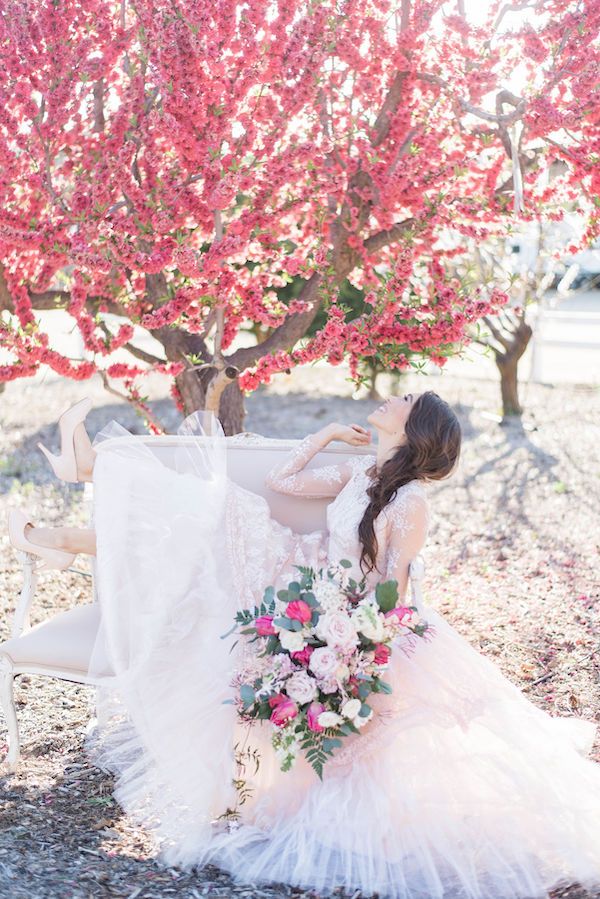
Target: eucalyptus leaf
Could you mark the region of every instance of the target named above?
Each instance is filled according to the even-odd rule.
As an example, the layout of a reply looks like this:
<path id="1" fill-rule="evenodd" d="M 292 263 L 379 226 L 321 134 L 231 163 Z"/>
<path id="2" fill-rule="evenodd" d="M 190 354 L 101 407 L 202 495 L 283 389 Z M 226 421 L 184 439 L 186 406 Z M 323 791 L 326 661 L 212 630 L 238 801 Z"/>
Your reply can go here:
<path id="1" fill-rule="evenodd" d="M 376 599 L 380 609 L 385 613 L 390 611 L 396 607 L 398 602 L 398 595 L 397 582 L 394 580 L 380 583 L 376 586 Z"/>
<path id="2" fill-rule="evenodd" d="M 245 684 L 240 687 L 240 696 L 245 708 L 253 704 L 255 700 L 255 690 L 249 685 Z"/>

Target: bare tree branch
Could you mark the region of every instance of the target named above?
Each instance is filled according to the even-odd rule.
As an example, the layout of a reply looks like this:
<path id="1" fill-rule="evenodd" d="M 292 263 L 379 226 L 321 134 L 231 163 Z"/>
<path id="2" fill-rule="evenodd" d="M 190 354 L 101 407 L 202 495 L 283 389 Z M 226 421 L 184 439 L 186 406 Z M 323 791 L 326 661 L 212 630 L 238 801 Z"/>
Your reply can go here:
<path id="1" fill-rule="evenodd" d="M 507 351 L 511 348 L 511 343 L 500 331 L 489 316 L 484 316 L 483 320 L 491 332 L 496 341 Z"/>
<path id="2" fill-rule="evenodd" d="M 130 352 L 132 356 L 151 365 L 162 364 L 167 360 L 156 356 L 128 342 L 128 343 L 123 344 L 123 348 Z M 105 322 L 101 321 L 100 320 L 99 325 L 108 339 L 112 339 L 114 336 L 107 326 Z"/>
<path id="3" fill-rule="evenodd" d="M 524 98 L 518 98 L 506 91 L 501 91 L 498 96 L 504 96 L 503 103 L 509 103 L 508 96 L 513 97 L 516 101 L 514 110 L 510 113 L 503 113 L 501 112 L 491 113 L 472 104 L 468 101 L 461 97 L 454 97 L 450 84 L 440 77 L 431 73 L 423 72 L 417 72 L 416 77 L 424 81 L 438 86 L 449 92 L 464 111 L 473 115 L 483 120 L 499 124 L 509 125 L 521 119 L 526 107 L 526 102 Z"/>
<path id="4" fill-rule="evenodd" d="M 321 302 L 318 297 L 318 289 L 322 280 L 321 274 L 315 272 L 305 281 L 297 300 L 311 304 L 306 311 L 287 316 L 283 322 L 262 342 L 254 347 L 246 347 L 236 350 L 229 358 L 230 363 L 242 370 L 252 365 L 261 357 L 284 347 L 291 347 L 304 336 L 308 328 L 316 316 L 321 306 Z"/>
<path id="5" fill-rule="evenodd" d="M 374 253 L 387 246 L 407 236 L 410 231 L 417 228 L 418 224 L 414 218 L 410 218 L 396 224 L 389 229 L 385 229 L 370 236 L 364 242 L 364 246 L 368 253 Z"/>
<path id="6" fill-rule="evenodd" d="M 401 100 L 404 83 L 409 73 L 405 71 L 401 71 L 396 73 L 390 88 L 375 122 L 374 128 L 375 134 L 371 141 L 373 147 L 378 147 L 388 136 L 392 119 L 398 108 Z"/>
<path id="7" fill-rule="evenodd" d="M 489 348 L 493 351 L 496 356 L 500 356 L 504 355 L 504 351 L 501 347 L 496 347 L 491 340 L 486 340 L 476 337 L 472 337 L 470 342 L 476 343 L 484 347 Z"/>
<path id="8" fill-rule="evenodd" d="M 161 423 L 143 404 L 131 397 L 119 391 L 110 384 L 108 378 L 107 374 L 104 370 L 99 370 L 100 375 L 105 389 L 110 393 L 125 401 L 129 404 L 134 406 L 145 418 L 151 421 L 156 428 L 166 434 L 166 428 Z"/>
<path id="9" fill-rule="evenodd" d="M 93 130 L 100 133 L 104 131 L 105 126 L 104 105 L 104 79 L 101 78 L 94 82 L 93 91 Z"/>
<path id="10" fill-rule="evenodd" d="M 240 371 L 234 364 L 227 364 L 222 352 L 222 342 L 225 326 L 225 312 L 222 304 L 217 304 L 215 311 L 216 329 L 212 365 L 215 369 L 215 374 L 210 381 L 206 389 L 205 409 L 213 412 L 217 417 L 219 412 L 221 397 L 225 389 L 238 378 Z M 219 243 L 223 238 L 223 226 L 221 212 L 217 208 L 214 212 L 215 234 L 215 243 Z"/>
<path id="11" fill-rule="evenodd" d="M 340 163 L 340 157 L 334 143 L 335 137 L 334 135 L 330 116 L 327 109 L 327 99 L 322 86 L 318 93 L 317 98 L 319 106 L 319 116 L 324 134 L 333 143 L 333 150 L 326 155 L 326 166 L 329 172 L 333 171 L 334 163 L 334 157 L 337 158 L 338 163 Z M 337 210 L 337 201 L 334 194 L 328 194 L 327 202 L 329 212 L 335 214 Z"/>
<path id="12" fill-rule="evenodd" d="M 29 291 L 29 298 L 34 309 L 40 311 L 50 311 L 67 308 L 71 300 L 70 292 L 56 289 L 52 289 L 37 293 Z M 14 304 L 6 281 L 4 265 L 0 261 L 0 310 L 6 310 L 14 314 Z M 96 311 L 94 307 L 105 305 L 108 311 L 122 316 L 124 312 L 122 306 L 103 296 L 89 296 L 87 300 L 87 305 L 90 311 Z"/>

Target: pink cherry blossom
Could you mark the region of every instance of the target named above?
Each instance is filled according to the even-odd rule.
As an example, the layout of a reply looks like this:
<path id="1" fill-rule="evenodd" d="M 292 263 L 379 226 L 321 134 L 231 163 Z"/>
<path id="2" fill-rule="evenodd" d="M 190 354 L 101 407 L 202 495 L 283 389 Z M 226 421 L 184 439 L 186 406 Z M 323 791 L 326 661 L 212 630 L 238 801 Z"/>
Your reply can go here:
<path id="1" fill-rule="evenodd" d="M 240 16 L 232 3 L 194 2 L 175 16 L 169 6 L 142 0 L 129 6 L 122 22 L 108 3 L 70 4 L 58 16 L 52 4 L 33 4 L 31 15 L 15 15 L 13 2 L 1 0 L 4 54 L 1 71 L 0 302 L 0 344 L 4 353 L 0 381 L 32 376 L 44 366 L 65 377 L 86 380 L 100 371 L 143 410 L 144 380 L 154 372 L 170 378 L 171 395 L 180 412 L 192 412 L 204 394 L 217 314 L 223 316 L 219 352 L 239 373 L 237 387 L 247 393 L 293 367 L 323 358 L 336 365 L 345 360 L 356 380 L 366 359 L 398 372 L 425 358 L 443 368 L 449 355 L 470 341 L 477 321 L 501 309 L 508 299 L 499 289 L 451 277 L 449 262 L 460 259 L 467 241 L 483 242 L 524 221 L 560 221 L 566 209 L 577 208 L 586 222 L 572 252 L 590 245 L 600 235 L 600 83 L 600 4 L 550 0 L 544 16 L 530 17 L 524 7 L 505 19 L 498 2 L 477 21 L 437 0 L 390 4 L 381 0 L 340 5 L 331 0 L 309 5 L 290 0 L 273 15 L 269 3 L 249 0 Z M 81 354 L 70 357 L 49 339 L 35 313 L 56 307 L 66 310 L 81 340 Z M 524 211 L 515 211 L 509 128 L 520 127 L 518 165 L 522 170 Z M 346 281 L 364 293 L 365 303 L 349 314 L 339 297 Z M 163 350 L 141 353 L 135 332 L 140 326 L 158 341 Z M 522 98 L 502 90 L 518 70 Z M 130 350 L 130 362 L 113 359 L 115 350 Z M 238 345 L 251 329 L 257 345 Z M 117 313 L 118 324 L 106 324 L 105 313 Z"/>

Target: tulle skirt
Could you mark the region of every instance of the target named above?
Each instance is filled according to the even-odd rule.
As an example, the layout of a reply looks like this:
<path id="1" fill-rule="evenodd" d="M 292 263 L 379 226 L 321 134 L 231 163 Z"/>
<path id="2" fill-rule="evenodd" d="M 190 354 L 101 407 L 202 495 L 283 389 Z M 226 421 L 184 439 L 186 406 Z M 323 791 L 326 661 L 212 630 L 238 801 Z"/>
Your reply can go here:
<path id="1" fill-rule="evenodd" d="M 420 641 L 409 652 L 395 647 L 388 678 L 394 693 L 376 697 L 377 714 L 359 736 L 351 737 L 325 768 L 322 782 L 301 758 L 289 773 L 281 772 L 271 746 L 268 721 L 249 728 L 237 722 L 229 683 L 241 649 L 230 631 L 236 610 L 255 604 L 267 584 L 283 585 L 294 576 L 294 564 L 324 565 L 327 540 L 322 532 L 300 536 L 272 519 L 265 499 L 234 484 L 227 476 L 225 439 L 216 420 L 207 413 L 193 413 L 178 430 L 185 439 L 168 466 L 114 420 L 95 437 L 93 522 L 96 530 L 95 590 L 102 617 L 89 671 L 97 679 L 96 716 L 85 743 L 93 763 L 115 774 L 115 797 L 129 816 L 154 836 L 160 861 L 188 869 L 215 863 L 245 884 L 283 882 L 327 894 L 337 888 L 400 899 L 538 899 L 554 886 L 574 882 L 600 890 L 600 767 L 588 758 L 597 726 L 576 717 L 554 718 L 530 702 L 489 660 L 475 650 L 430 606 L 419 610 L 435 628 L 434 640 Z"/>

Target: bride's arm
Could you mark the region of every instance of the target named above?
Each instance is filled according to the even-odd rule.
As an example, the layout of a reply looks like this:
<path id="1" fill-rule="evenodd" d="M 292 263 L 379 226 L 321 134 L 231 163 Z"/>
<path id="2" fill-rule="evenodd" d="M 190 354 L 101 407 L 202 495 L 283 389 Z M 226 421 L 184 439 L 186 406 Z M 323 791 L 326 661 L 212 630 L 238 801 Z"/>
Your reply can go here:
<path id="1" fill-rule="evenodd" d="M 386 580 L 396 579 L 398 583 L 398 597 L 400 602 L 404 601 L 409 579 L 409 567 L 411 562 L 424 546 L 429 526 L 429 511 L 427 498 L 419 492 L 415 491 L 400 494 L 386 510 L 389 530 L 385 576 Z"/>
<path id="2" fill-rule="evenodd" d="M 319 431 L 304 438 L 291 452 L 281 464 L 270 471 L 265 480 L 266 486 L 275 492 L 314 498 L 335 497 L 353 474 L 355 464 L 353 460 L 322 466 L 305 471 L 303 469 L 313 457 L 333 440 L 338 439 L 353 445 L 367 445 L 370 439 L 367 431 L 355 425 L 347 426 L 333 424 L 325 427 Z"/>

